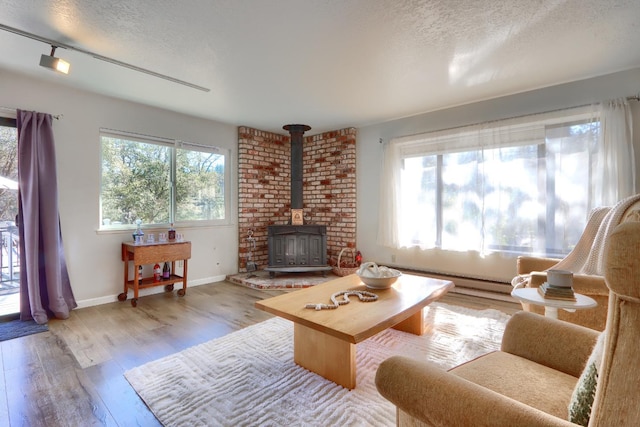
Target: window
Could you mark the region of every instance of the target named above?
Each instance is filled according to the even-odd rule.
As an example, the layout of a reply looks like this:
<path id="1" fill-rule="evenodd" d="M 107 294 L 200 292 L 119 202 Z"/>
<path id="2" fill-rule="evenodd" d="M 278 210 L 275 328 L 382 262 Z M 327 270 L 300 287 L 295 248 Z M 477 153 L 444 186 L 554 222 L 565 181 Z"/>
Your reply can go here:
<path id="1" fill-rule="evenodd" d="M 227 202 L 225 197 L 227 152 L 218 148 L 157 138 L 103 131 L 101 135 L 102 163 L 101 196 L 101 229 L 132 227 L 138 218 L 145 224 L 155 225 L 173 223 L 220 223 L 227 219 Z"/>
<path id="2" fill-rule="evenodd" d="M 496 123 L 393 140 L 385 157 L 396 157 L 396 161 L 385 159 L 385 169 L 396 164 L 398 188 L 388 191 L 393 195 L 397 228 L 395 247 L 437 248 L 456 251 L 503 252 L 560 257 L 569 253 L 582 234 L 592 203 L 590 199 L 591 166 L 596 149 L 599 121 L 585 113 L 562 118 L 528 120 L 515 123 Z"/>
<path id="3" fill-rule="evenodd" d="M 0 286 L 3 295 L 19 293 L 20 265 L 19 242 L 19 231 L 16 223 L 19 205 L 18 198 L 18 138 L 16 124 L 16 119 L 0 117 L 0 274 Z M 13 311 L 18 312 L 20 307 L 14 304 Z M 11 303 L 8 308 L 12 310 Z"/>
<path id="4" fill-rule="evenodd" d="M 18 160 L 16 120 L 2 117 L 0 117 L 0 231 L 5 227 L 11 227 L 15 226 L 15 219 L 18 213 L 18 200 L 17 196 L 18 182 Z"/>

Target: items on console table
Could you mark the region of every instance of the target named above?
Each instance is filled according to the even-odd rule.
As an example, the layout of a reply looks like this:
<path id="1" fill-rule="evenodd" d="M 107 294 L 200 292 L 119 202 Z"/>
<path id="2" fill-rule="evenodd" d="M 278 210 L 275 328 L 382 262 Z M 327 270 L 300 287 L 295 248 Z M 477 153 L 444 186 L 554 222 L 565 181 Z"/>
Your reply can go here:
<path id="1" fill-rule="evenodd" d="M 187 283 L 188 261 L 191 256 L 191 241 L 169 242 L 142 244 L 137 244 L 134 242 L 122 242 L 122 260 L 124 263 L 124 292 L 118 295 L 118 301 L 124 301 L 128 298 L 128 289 L 133 289 L 133 297 L 131 300 L 132 307 L 136 307 L 139 296 L 139 290 L 156 286 L 164 286 L 167 292 L 173 291 L 174 285 L 176 283 L 182 282 L 182 288 L 177 291 L 178 296 L 184 296 L 186 293 Z M 134 279 L 129 281 L 129 261 L 133 261 L 134 267 L 134 272 L 138 272 L 141 265 L 171 262 L 170 274 L 168 279 L 160 280 L 154 280 L 154 277 L 142 278 L 137 274 L 134 274 Z M 177 276 L 175 267 L 176 261 L 183 261 L 183 276 Z"/>
<path id="2" fill-rule="evenodd" d="M 538 289 L 541 296 L 545 298 L 556 299 L 560 300 L 577 301 L 572 287 L 573 279 L 573 274 L 571 271 L 558 269 L 549 269 L 547 272 L 547 282 L 543 283 Z"/>
<path id="3" fill-rule="evenodd" d="M 538 291 L 542 297 L 552 299 L 572 301 L 576 301 L 575 293 L 571 287 L 562 287 L 554 286 L 545 281 L 539 288 L 538 286 Z"/>

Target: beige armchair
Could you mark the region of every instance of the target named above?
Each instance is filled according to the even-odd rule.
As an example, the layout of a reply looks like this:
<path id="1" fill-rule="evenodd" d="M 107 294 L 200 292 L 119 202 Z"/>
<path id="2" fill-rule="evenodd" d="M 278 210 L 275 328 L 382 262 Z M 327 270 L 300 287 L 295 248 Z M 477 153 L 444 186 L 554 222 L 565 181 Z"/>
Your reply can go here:
<path id="1" fill-rule="evenodd" d="M 586 295 L 594 299 L 598 303 L 597 307 L 586 310 L 578 310 L 571 312 L 564 310 L 558 310 L 558 319 L 580 325 L 600 331 L 604 330 L 606 321 L 609 291 L 607 287 L 603 276 L 580 274 L 574 274 L 573 283 L 573 288 L 575 292 Z M 517 275 L 529 275 L 529 280 L 526 285 L 528 287 L 540 287 L 547 279 L 547 275 L 545 271 L 554 267 L 562 259 L 543 258 L 520 256 L 517 260 Z M 523 310 L 533 312 L 539 314 L 544 314 L 544 306 L 522 303 Z"/>
<path id="2" fill-rule="evenodd" d="M 573 392 L 599 334 L 592 329 L 526 312 L 518 312 L 508 321 L 500 351 L 490 353 L 447 371 L 427 362 L 413 360 L 402 356 L 394 356 L 381 363 L 376 373 L 376 385 L 379 393 L 397 406 L 398 426 L 566 426 L 575 425 L 568 421 L 568 406 Z M 636 426 L 640 417 L 640 352 L 637 344 L 640 340 L 640 222 L 625 222 L 616 227 L 609 237 L 605 257 L 605 277 L 609 291 L 609 306 L 602 360 L 598 370 L 598 378 L 589 426 Z"/>
<path id="3" fill-rule="evenodd" d="M 604 329 L 606 323 L 609 291 L 602 275 L 578 273 L 574 273 L 573 288 L 575 292 L 586 295 L 594 299 L 598 304 L 596 308 L 571 312 L 564 310 L 558 310 L 558 319 L 573 323 L 591 328 L 600 331 Z M 525 287 L 540 287 L 547 279 L 546 270 L 565 264 L 569 257 L 580 259 L 585 259 L 587 254 L 578 254 L 575 250 L 564 259 L 519 256 L 517 260 L 517 276 L 525 276 L 529 279 L 525 283 Z M 582 243 L 583 248 L 592 246 L 595 235 L 587 236 L 589 230 L 596 231 L 603 223 L 603 226 L 613 213 L 613 209 L 606 217 L 604 210 L 600 216 L 592 212 L 582 237 L 576 247 L 578 250 Z M 640 203 L 637 195 L 624 200 L 620 203 L 621 211 L 614 225 L 634 219 L 639 215 Z M 526 303 L 522 303 L 523 310 L 543 314 L 545 307 Z M 567 267 L 558 267 L 563 269 Z"/>

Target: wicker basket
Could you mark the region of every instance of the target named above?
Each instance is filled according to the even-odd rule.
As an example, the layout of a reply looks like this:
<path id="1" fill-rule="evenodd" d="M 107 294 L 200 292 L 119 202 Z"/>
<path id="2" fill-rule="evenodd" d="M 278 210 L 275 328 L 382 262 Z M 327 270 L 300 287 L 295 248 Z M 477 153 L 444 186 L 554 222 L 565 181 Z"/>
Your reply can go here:
<path id="1" fill-rule="evenodd" d="M 353 248 L 345 247 L 340 251 L 336 265 L 332 267 L 333 273 L 341 277 L 356 273 L 360 267 L 356 265 L 355 256 L 355 251 Z M 341 259 L 343 254 L 345 250 L 350 250 L 352 255 L 350 262 L 343 262 Z"/>

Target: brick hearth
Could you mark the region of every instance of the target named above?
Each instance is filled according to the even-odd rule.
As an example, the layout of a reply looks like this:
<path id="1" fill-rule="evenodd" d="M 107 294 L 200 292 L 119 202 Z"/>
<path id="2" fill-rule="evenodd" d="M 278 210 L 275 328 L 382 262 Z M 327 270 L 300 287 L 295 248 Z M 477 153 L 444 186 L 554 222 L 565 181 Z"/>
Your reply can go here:
<path id="1" fill-rule="evenodd" d="M 339 277 L 331 273 L 324 276 L 320 274 L 306 273 L 288 273 L 278 274 L 275 278 L 271 278 L 267 272 L 263 271 L 259 271 L 250 274 L 244 273 L 227 276 L 227 280 L 233 283 L 256 289 L 271 290 L 278 290 L 297 289 L 310 287 Z"/>

